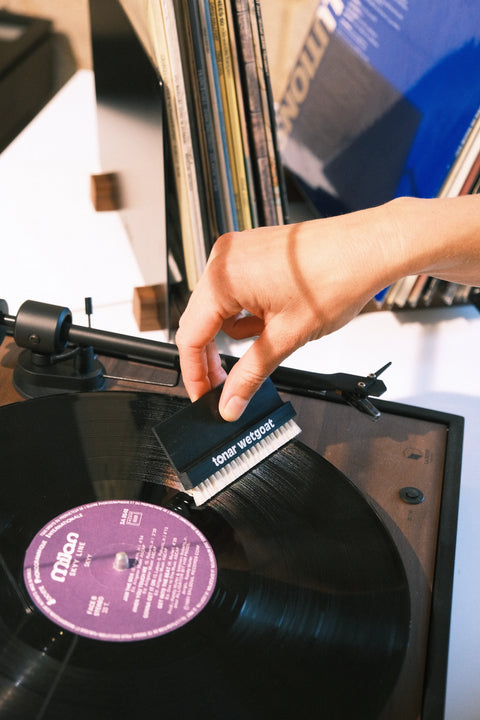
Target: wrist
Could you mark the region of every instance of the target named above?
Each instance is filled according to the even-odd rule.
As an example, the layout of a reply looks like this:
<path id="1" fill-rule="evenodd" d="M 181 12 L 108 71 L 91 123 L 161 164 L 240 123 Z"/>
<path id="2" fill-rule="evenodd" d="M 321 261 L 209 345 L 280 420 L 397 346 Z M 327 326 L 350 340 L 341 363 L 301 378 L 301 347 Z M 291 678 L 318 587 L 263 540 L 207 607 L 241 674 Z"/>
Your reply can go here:
<path id="1" fill-rule="evenodd" d="M 452 198 L 423 199 L 417 198 L 399 198 L 387 203 L 385 207 L 391 218 L 397 253 L 393 253 L 392 270 L 398 278 L 406 275 L 423 273 L 454 282 L 478 284 L 478 263 L 480 259 L 480 197 L 471 195 Z"/>

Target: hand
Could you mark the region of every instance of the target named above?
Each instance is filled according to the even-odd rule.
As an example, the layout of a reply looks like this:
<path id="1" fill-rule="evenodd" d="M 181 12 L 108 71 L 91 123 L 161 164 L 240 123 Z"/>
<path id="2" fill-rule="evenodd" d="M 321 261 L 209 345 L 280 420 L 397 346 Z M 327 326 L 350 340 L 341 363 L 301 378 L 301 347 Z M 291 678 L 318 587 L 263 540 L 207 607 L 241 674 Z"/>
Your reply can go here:
<path id="1" fill-rule="evenodd" d="M 177 338 L 184 383 L 192 401 L 225 380 L 219 406 L 220 413 L 227 420 L 237 419 L 256 390 L 271 372 L 291 353 L 306 342 L 332 332 L 350 321 L 378 291 L 406 275 L 424 273 L 449 281 L 480 286 L 480 196 L 466 195 L 455 198 L 424 199 L 400 198 L 377 207 L 336 217 L 283 226 L 262 228 L 223 235 L 215 244 L 203 275 L 192 295 L 180 322 Z M 214 340 L 221 328 L 233 338 L 258 337 L 225 378 Z"/>
<path id="2" fill-rule="evenodd" d="M 215 243 L 205 271 L 192 295 L 180 322 L 176 340 L 179 349 L 183 378 L 188 394 L 193 401 L 225 380 L 219 407 L 220 412 L 227 421 L 237 419 L 256 390 L 271 372 L 293 351 L 310 340 L 332 332 L 348 322 L 388 282 L 386 269 L 392 266 L 392 258 L 386 258 L 384 234 L 393 232 L 386 210 L 373 209 L 335 218 L 226 234 Z M 258 336 L 226 378 L 213 338 L 221 329 L 235 339 Z"/>

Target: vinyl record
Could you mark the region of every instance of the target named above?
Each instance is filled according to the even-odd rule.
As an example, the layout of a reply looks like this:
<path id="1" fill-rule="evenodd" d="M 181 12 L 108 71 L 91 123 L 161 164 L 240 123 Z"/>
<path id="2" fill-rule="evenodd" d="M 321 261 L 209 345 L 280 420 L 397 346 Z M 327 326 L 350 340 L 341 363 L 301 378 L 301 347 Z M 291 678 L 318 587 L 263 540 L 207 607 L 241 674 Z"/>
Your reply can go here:
<path id="1" fill-rule="evenodd" d="M 38 398 L 0 408 L 1 483 L 0 488 L 0 718 L 92 720 L 127 718 L 262 720 L 284 717 L 337 719 L 376 718 L 395 684 L 408 642 L 410 603 L 405 571 L 393 541 L 369 503 L 339 471 L 300 442 L 290 443 L 200 508 L 188 507 L 176 490 L 177 481 L 151 429 L 182 406 L 185 400 L 155 394 L 107 392 Z M 120 519 L 114 530 L 109 517 L 118 511 Z M 43 561 L 51 547 L 55 561 Z M 161 540 L 171 528 L 175 539 Z"/>

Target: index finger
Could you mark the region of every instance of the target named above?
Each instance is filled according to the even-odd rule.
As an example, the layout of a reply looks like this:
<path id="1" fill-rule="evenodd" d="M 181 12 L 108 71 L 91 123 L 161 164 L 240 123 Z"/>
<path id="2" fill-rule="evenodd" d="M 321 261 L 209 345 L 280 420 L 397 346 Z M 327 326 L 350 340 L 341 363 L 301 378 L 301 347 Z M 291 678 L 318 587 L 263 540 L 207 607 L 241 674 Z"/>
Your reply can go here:
<path id="1" fill-rule="evenodd" d="M 210 305 L 201 301 L 201 292 L 194 291 L 187 306 L 179 322 L 179 327 L 176 334 L 176 343 L 179 351 L 180 363 L 184 385 L 190 398 L 196 400 L 209 390 L 218 385 L 225 379 L 226 374 L 221 365 L 220 357 L 214 341 L 216 335 L 222 326 L 223 320 L 219 313 L 212 311 Z"/>

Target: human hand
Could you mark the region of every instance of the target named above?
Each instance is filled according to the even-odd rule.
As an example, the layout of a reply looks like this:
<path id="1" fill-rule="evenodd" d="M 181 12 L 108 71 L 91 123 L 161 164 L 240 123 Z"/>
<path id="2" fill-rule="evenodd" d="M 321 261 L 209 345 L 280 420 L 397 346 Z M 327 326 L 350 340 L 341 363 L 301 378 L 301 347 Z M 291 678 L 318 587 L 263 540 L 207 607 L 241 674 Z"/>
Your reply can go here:
<path id="1" fill-rule="evenodd" d="M 193 293 L 180 322 L 176 338 L 185 386 L 192 401 L 225 380 L 218 410 L 227 421 L 237 419 L 258 387 L 285 358 L 305 343 L 338 329 L 354 317 L 371 298 L 389 282 L 389 272 L 395 265 L 394 258 L 385 249 L 385 234 L 392 234 L 394 225 L 388 221 L 389 212 L 386 206 L 343 216 L 283 226 L 262 228 L 224 235 L 215 243 L 205 271 Z M 258 337 L 226 376 L 213 339 L 221 329 L 234 339 Z"/>

